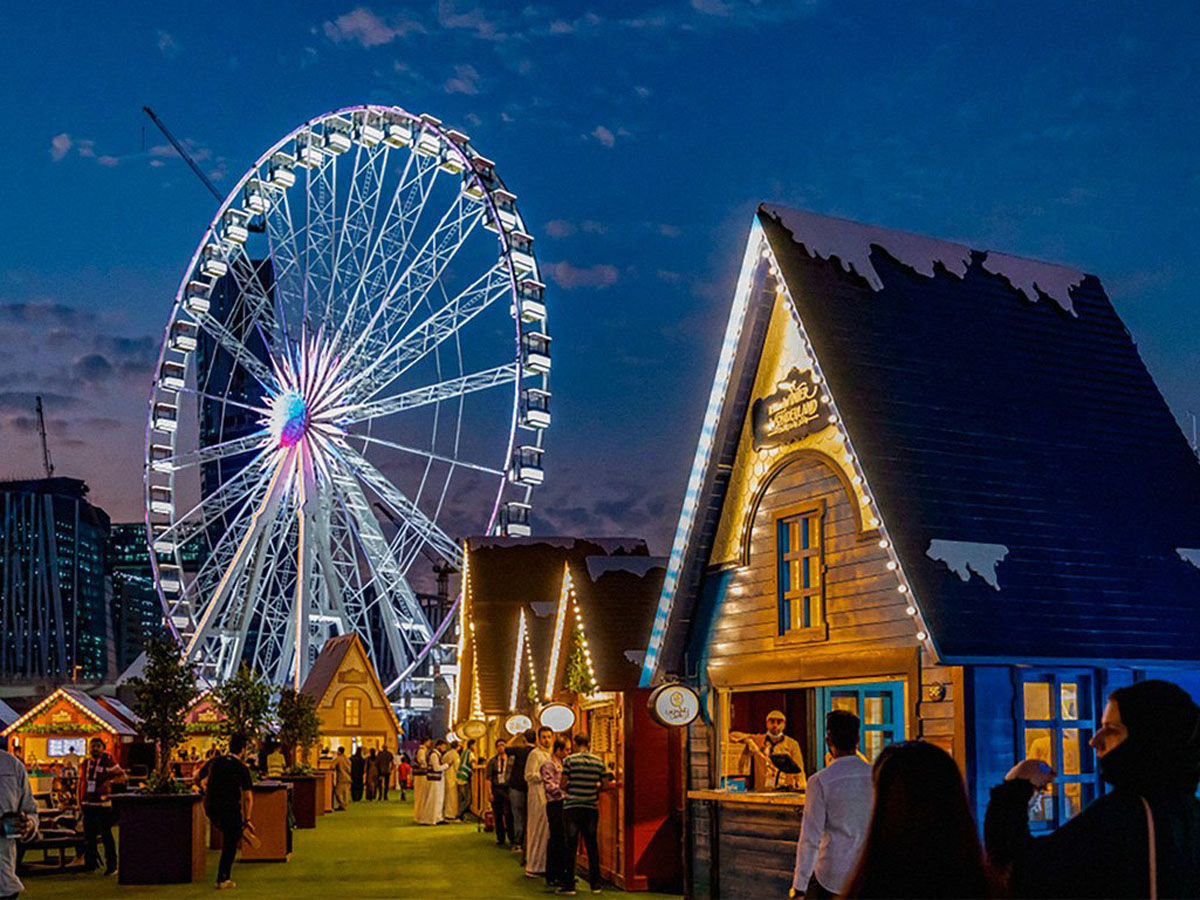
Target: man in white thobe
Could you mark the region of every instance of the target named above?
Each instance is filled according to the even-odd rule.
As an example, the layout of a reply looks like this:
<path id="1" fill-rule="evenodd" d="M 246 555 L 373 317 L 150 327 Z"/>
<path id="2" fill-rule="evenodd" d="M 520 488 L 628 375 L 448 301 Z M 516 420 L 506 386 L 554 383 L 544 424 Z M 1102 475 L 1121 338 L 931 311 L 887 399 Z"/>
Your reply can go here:
<path id="1" fill-rule="evenodd" d="M 457 819 L 459 814 L 456 777 L 460 759 L 457 743 L 452 743 L 443 753 L 442 760 L 446 768 L 443 778 L 443 814 L 445 819 L 449 821 Z"/>
<path id="2" fill-rule="evenodd" d="M 543 725 L 537 732 L 537 744 L 530 753 L 525 765 L 525 778 L 528 789 L 525 845 L 526 875 L 530 877 L 542 877 L 545 873 L 549 825 L 546 810 L 546 795 L 541 780 L 541 766 L 552 757 L 553 730 Z"/>
<path id="3" fill-rule="evenodd" d="M 444 820 L 444 775 L 446 766 L 442 759 L 442 753 L 445 749 L 445 742 L 438 742 L 433 749 L 426 751 L 426 764 L 425 787 L 422 795 L 420 807 L 415 810 L 414 821 L 423 825 L 435 825 Z"/>
<path id="4" fill-rule="evenodd" d="M 37 807 L 33 797 L 27 771 L 21 761 L 7 751 L 0 751 L 0 812 L 6 819 L 11 817 L 15 823 L 11 837 L 6 829 L 0 831 L 0 897 L 15 897 L 24 890 L 24 885 L 16 875 L 17 840 L 28 840 L 34 836 L 38 826 Z"/>
<path id="5" fill-rule="evenodd" d="M 847 886 L 861 851 L 869 823 L 873 799 L 872 766 L 857 754 L 860 719 L 848 710 L 834 710 L 826 715 L 826 739 L 833 761 L 808 779 L 805 805 L 796 856 L 793 883 L 794 892 L 811 900 L 825 900 L 842 893 Z"/>

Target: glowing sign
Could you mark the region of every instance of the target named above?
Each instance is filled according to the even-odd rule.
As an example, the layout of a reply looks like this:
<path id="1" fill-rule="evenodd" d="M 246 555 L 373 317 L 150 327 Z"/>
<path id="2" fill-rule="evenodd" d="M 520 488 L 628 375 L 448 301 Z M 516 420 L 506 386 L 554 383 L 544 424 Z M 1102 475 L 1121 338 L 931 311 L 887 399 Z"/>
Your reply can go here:
<path id="1" fill-rule="evenodd" d="M 793 442 L 830 426 L 829 415 L 818 384 L 818 380 L 811 371 L 802 373 L 794 367 L 786 378 L 778 383 L 776 391 L 755 401 L 751 413 L 754 449 L 760 450 Z"/>
<path id="2" fill-rule="evenodd" d="M 521 714 L 516 714 L 509 717 L 505 722 L 505 730 L 511 735 L 522 733 L 532 728 L 532 721 L 528 716 Z"/>
<path id="3" fill-rule="evenodd" d="M 665 684 L 654 690 L 648 699 L 648 709 L 653 719 L 661 725 L 672 727 L 686 726 L 696 719 L 700 712 L 700 698 L 692 688 L 679 684 Z"/>
<path id="4" fill-rule="evenodd" d="M 565 704 L 555 703 L 547 706 L 540 712 L 539 721 L 542 726 L 550 728 L 557 733 L 567 732 L 575 723 L 576 719 L 575 711 Z"/>

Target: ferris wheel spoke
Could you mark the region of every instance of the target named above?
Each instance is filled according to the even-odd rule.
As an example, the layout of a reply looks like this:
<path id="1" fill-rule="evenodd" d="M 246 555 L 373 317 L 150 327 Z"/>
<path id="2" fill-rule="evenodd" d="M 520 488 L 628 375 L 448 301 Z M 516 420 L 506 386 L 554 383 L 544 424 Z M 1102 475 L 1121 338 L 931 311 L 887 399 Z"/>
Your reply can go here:
<path id="1" fill-rule="evenodd" d="M 269 408 L 256 406 L 233 399 L 227 396 L 221 396 L 187 386 L 178 389 L 178 392 L 194 396 L 201 400 L 216 404 L 229 406 L 264 416 L 269 414 Z"/>
<path id="2" fill-rule="evenodd" d="M 191 313 L 199 326 L 216 340 L 222 348 L 227 352 L 249 373 L 255 378 L 264 389 L 269 389 L 274 385 L 275 379 L 268 368 L 238 337 L 216 318 L 207 313 Z"/>
<path id="3" fill-rule="evenodd" d="M 333 276 L 334 235 L 336 230 L 336 185 L 338 155 L 325 157 L 322 164 L 308 170 L 305 241 L 305 284 L 303 304 L 303 322 L 310 327 L 317 321 L 323 321 L 328 309 L 312 310 L 309 305 L 327 296 Z"/>
<path id="4" fill-rule="evenodd" d="M 385 447 L 456 467 L 466 468 L 496 476 L 506 475 L 502 470 L 460 459 L 439 454 L 420 448 L 408 446 L 368 435 L 355 433 L 346 435 L 346 440 L 355 440 L 374 445 Z"/>
<path id="5" fill-rule="evenodd" d="M 387 344 L 393 335 L 400 331 L 416 309 L 416 305 L 428 289 L 442 274 L 447 266 L 484 216 L 486 210 L 483 205 L 459 193 L 400 276 L 388 285 L 387 291 L 367 324 L 347 355 L 348 362 L 352 363 L 360 359 L 372 359 L 377 349 Z"/>
<path id="6" fill-rule="evenodd" d="M 273 290 L 276 314 L 284 336 L 288 334 L 290 325 L 286 313 L 289 307 L 296 308 L 303 300 L 303 272 L 301 255 L 297 242 L 297 235 L 292 215 L 288 191 L 279 191 L 277 200 L 272 205 L 265 216 L 268 244 L 273 266 Z"/>
<path id="7" fill-rule="evenodd" d="M 232 478 L 211 494 L 203 498 L 186 513 L 178 518 L 156 537 L 161 538 L 171 537 L 191 526 L 195 526 L 200 531 L 212 524 L 239 503 L 245 502 L 255 484 L 265 483 L 261 469 L 265 460 L 269 458 L 270 448 L 264 448 Z M 188 540 L 195 535 L 188 535 Z"/>
<path id="8" fill-rule="evenodd" d="M 354 295 L 346 319 L 346 326 L 358 327 L 358 308 L 362 301 L 385 296 L 408 254 L 414 234 L 425 210 L 440 169 L 436 157 L 417 154 L 409 154 L 375 242 Z M 352 330 L 347 333 L 353 338 L 358 332 Z"/>
<path id="9" fill-rule="evenodd" d="M 361 284 L 373 240 L 375 221 L 383 185 L 384 163 L 389 145 L 381 143 L 369 148 L 359 147 L 355 160 L 353 176 L 346 194 L 346 205 L 339 234 L 334 269 L 334 284 L 331 288 L 328 308 L 331 312 L 340 307 L 340 315 L 348 311 L 350 294 Z M 347 301 L 339 306 L 335 302 L 339 297 Z"/>
<path id="10" fill-rule="evenodd" d="M 283 499 L 289 479 L 290 466 L 280 464 L 275 469 L 267 495 L 252 515 L 249 528 L 239 544 L 238 548 L 211 597 L 184 655 L 189 659 L 193 657 L 197 649 L 208 637 L 214 626 L 214 618 L 224 611 L 235 583 L 241 576 L 251 548 L 264 529 L 274 520 Z"/>
<path id="11" fill-rule="evenodd" d="M 339 425 L 347 425 L 373 420 L 397 413 L 464 396 L 468 394 L 513 383 L 518 378 L 518 368 L 516 363 L 509 363 L 500 366 L 417 388 L 387 398 L 331 409 L 327 415 L 335 416 Z"/>
<path id="12" fill-rule="evenodd" d="M 351 389 L 355 395 L 367 401 L 446 340 L 454 335 L 476 316 L 497 300 L 508 295 L 511 287 L 506 264 L 500 260 L 480 277 L 425 320 L 402 337 L 386 346 L 372 351 L 373 362 L 354 378 Z"/>
<path id="13" fill-rule="evenodd" d="M 158 470 L 178 471 L 191 466 L 200 465 L 264 448 L 267 436 L 267 431 L 260 431 L 249 435 L 224 441 L 220 443 L 204 446 L 190 452 L 180 453 L 152 461 L 152 467 Z"/>
<path id="14" fill-rule="evenodd" d="M 332 479 L 339 489 L 350 526 L 354 533 L 363 557 L 371 572 L 374 588 L 380 599 L 380 610 L 391 609 L 399 625 L 399 618 L 387 597 L 397 595 L 406 620 L 418 635 L 427 639 L 428 629 L 424 615 L 384 537 L 377 518 L 369 506 L 365 494 L 353 475 L 339 468 Z M 409 638 L 389 634 L 388 638 L 395 651 L 401 650 L 399 642 Z"/>
<path id="15" fill-rule="evenodd" d="M 341 449 L 342 459 L 357 478 L 370 488 L 391 511 L 400 520 L 445 560 L 456 567 L 461 567 L 461 548 L 414 503 L 397 488 L 373 464 L 351 447 L 344 445 Z"/>

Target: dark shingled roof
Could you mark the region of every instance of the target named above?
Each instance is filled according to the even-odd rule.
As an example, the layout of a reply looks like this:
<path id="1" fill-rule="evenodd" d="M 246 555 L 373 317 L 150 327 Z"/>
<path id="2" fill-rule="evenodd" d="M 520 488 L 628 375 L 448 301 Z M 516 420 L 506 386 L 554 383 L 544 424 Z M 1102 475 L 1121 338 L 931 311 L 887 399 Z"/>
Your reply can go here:
<path id="1" fill-rule="evenodd" d="M 560 596 L 566 564 L 594 556 L 615 555 L 648 556 L 647 544 L 639 539 L 596 539 L 561 537 L 503 538 L 483 537 L 466 540 L 471 618 L 475 625 L 476 665 L 481 706 L 487 715 L 500 715 L 509 712 L 510 689 L 520 611 L 524 607 L 541 691 L 553 633 L 554 612 Z M 524 687 L 517 703 L 525 705 Z"/>
<path id="2" fill-rule="evenodd" d="M 593 663 L 598 689 L 604 691 L 627 691 L 637 688 L 645 649 L 652 627 L 665 573 L 666 559 L 661 557 L 626 559 L 610 557 L 589 557 L 581 563 L 571 563 L 572 578 Z"/>
<path id="3" fill-rule="evenodd" d="M 761 207 L 758 215 L 924 616 L 941 659 L 950 662 L 989 660 L 1200 661 L 1200 570 L 1182 559 L 1177 549 L 1200 549 L 1200 466 L 1096 276 L 895 232 L 773 207 Z M 691 537 L 658 671 L 678 670 L 685 644 L 700 637 L 690 626 L 727 482 L 721 467 L 730 465 L 756 371 L 771 295 L 760 266 L 703 493 L 699 525 Z M 965 580 L 929 553 L 933 541 L 1000 545 L 1008 551 L 994 569 L 998 590 L 974 573 Z"/>
<path id="4" fill-rule="evenodd" d="M 310 695 L 316 704 L 320 704 L 354 642 L 360 640 L 356 634 L 351 633 L 330 638 L 325 642 L 299 692 Z"/>

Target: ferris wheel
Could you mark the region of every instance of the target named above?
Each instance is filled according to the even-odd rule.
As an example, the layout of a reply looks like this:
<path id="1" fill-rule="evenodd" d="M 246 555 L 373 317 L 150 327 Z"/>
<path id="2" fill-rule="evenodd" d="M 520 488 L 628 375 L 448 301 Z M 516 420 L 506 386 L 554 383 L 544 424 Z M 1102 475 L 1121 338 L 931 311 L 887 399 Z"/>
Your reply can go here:
<path id="1" fill-rule="evenodd" d="M 461 550 L 453 536 L 471 533 L 528 535 L 531 490 L 543 481 L 543 432 L 550 422 L 550 350 L 544 294 L 529 232 L 492 162 L 475 151 L 466 135 L 397 107 L 361 106 L 335 111 L 307 122 L 271 147 L 239 180 L 207 228 L 183 277 L 161 348 L 147 427 L 145 475 L 146 521 L 157 585 L 170 627 L 187 657 L 212 681 L 227 679 L 243 662 L 278 683 L 300 683 L 326 638 L 355 631 L 362 638 L 390 693 L 400 689 L 434 636 L 418 595 L 430 562 L 460 566 Z"/>

